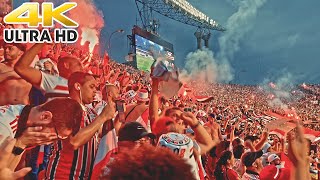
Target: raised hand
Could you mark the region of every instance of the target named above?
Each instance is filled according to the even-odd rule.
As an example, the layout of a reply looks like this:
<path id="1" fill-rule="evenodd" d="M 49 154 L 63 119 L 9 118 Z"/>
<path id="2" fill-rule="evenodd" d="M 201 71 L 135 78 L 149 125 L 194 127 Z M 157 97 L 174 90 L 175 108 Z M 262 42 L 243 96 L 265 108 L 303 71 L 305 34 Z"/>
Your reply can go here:
<path id="1" fill-rule="evenodd" d="M 311 179 L 309 171 L 309 162 L 307 154 L 308 150 L 306 141 L 304 136 L 302 127 L 301 126 L 297 120 L 297 130 L 295 134 L 289 134 L 288 149 L 288 156 L 290 160 L 291 160 L 294 167 L 291 179 L 297 180 L 304 179 Z"/>
<path id="2" fill-rule="evenodd" d="M 23 132 L 22 136 L 18 137 L 17 140 L 17 145 L 18 143 L 19 147 L 24 148 L 28 146 L 34 146 L 48 144 L 54 143 L 52 142 L 58 138 L 58 137 L 56 133 L 46 132 L 42 132 L 43 128 L 40 126 L 36 126 L 38 127 L 29 127 Z"/>
<path id="3" fill-rule="evenodd" d="M 295 166 L 296 165 L 299 164 L 298 163 L 307 165 L 308 161 L 307 160 L 307 145 L 303 132 L 303 130 L 300 124 L 298 122 L 297 124 L 297 129 L 296 133 L 291 133 L 289 134 L 288 147 L 288 154 L 289 158 Z"/>
<path id="4" fill-rule="evenodd" d="M 10 137 L 7 137 L 1 145 L 0 148 L 0 180 L 13 180 L 21 178 L 23 178 L 31 169 L 30 167 L 24 168 L 20 170 L 15 172 L 11 170 L 8 166 L 9 166 L 9 160 L 12 153 L 13 148 L 16 142 L 16 140 Z M 1 135 L 0 134 L 0 139 L 4 138 Z"/>
<path id="5" fill-rule="evenodd" d="M 181 119 L 187 124 L 192 127 L 197 125 L 198 122 L 197 118 L 192 114 L 194 113 L 189 112 L 185 112 L 181 114 Z"/>

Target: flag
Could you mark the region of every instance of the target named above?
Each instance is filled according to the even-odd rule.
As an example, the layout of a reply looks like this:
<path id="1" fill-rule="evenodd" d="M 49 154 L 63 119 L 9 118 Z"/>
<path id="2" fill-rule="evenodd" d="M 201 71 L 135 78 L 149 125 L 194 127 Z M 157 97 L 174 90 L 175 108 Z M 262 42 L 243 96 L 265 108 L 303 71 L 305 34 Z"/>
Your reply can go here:
<path id="1" fill-rule="evenodd" d="M 111 155 L 117 151 L 117 143 L 116 132 L 112 120 L 108 120 L 110 121 L 105 122 L 103 126 L 102 137 L 99 144 L 93 168 L 91 179 L 99 179 L 99 177 L 101 173 L 102 168 L 104 168 L 108 163 L 110 159 Z"/>
<path id="2" fill-rule="evenodd" d="M 305 138 L 309 139 L 311 142 L 315 142 L 320 140 L 320 131 L 316 131 L 312 129 L 306 128 L 304 128 L 304 132 Z"/>
<path id="3" fill-rule="evenodd" d="M 198 96 L 194 95 L 195 100 L 198 102 L 205 103 L 210 101 L 214 99 L 213 98 L 212 96 Z"/>

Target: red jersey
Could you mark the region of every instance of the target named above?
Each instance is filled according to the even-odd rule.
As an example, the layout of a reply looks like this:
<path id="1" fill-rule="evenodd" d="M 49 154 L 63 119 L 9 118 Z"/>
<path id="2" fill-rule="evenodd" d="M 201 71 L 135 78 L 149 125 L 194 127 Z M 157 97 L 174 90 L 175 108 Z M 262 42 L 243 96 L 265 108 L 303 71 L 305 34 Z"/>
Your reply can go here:
<path id="1" fill-rule="evenodd" d="M 228 169 L 230 168 L 226 169 L 225 177 L 223 177 L 227 180 L 240 180 L 240 178 L 236 171 L 235 171 L 232 169 Z"/>

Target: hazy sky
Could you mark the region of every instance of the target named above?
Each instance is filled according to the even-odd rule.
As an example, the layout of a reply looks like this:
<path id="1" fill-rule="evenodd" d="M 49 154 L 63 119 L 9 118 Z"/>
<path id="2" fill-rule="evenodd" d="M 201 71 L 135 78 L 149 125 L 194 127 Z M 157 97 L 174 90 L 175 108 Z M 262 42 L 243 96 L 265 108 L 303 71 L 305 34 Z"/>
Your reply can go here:
<path id="1" fill-rule="evenodd" d="M 247 22 L 242 25 L 238 25 L 230 31 L 243 33 L 238 40 L 238 49 L 234 52 L 233 57 L 229 59 L 231 65 L 234 71 L 234 82 L 244 84 L 260 84 L 266 79 L 274 80 L 287 73 L 292 74 L 294 81 L 299 82 L 320 83 L 320 73 L 318 70 L 320 66 L 320 50 L 319 46 L 320 40 L 320 12 L 319 10 L 320 4 L 319 0 L 251 0 L 189 0 L 190 3 L 203 12 L 223 25 L 226 26 L 230 17 L 239 10 L 239 2 L 246 3 L 264 2 L 263 4 Z M 109 37 L 110 33 L 117 29 L 121 28 L 125 30 L 125 34 L 114 34 L 111 41 L 110 55 L 120 62 L 124 62 L 124 56 L 129 52 L 129 47 L 126 35 L 131 34 L 131 28 L 139 18 L 134 0 L 94 0 L 98 8 L 103 12 L 105 21 L 105 27 L 102 33 L 103 37 Z M 196 48 L 196 40 L 193 34 L 196 30 L 196 28 L 167 18 L 159 14 L 155 13 L 156 17 L 160 19 L 160 29 L 159 33 L 161 37 L 170 42 L 174 45 L 175 55 L 175 61 L 179 68 L 184 67 L 186 57 L 189 52 L 193 52 Z M 224 34 L 213 30 L 210 42 L 210 48 L 215 54 L 219 52 L 220 48 L 218 40 Z M 15 1 L 15 6 L 23 1 Z M 101 39 L 105 43 L 107 38 Z"/>

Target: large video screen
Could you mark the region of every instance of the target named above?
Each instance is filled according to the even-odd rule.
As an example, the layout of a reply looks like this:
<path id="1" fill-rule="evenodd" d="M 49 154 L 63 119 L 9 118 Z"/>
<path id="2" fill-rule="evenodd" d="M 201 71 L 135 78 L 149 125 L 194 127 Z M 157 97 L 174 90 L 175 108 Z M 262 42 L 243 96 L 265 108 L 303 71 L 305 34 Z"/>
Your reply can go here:
<path id="1" fill-rule="evenodd" d="M 173 64 L 174 57 L 173 53 L 168 50 L 167 50 L 162 46 L 139 35 L 135 34 L 136 55 L 137 68 L 140 70 L 148 72 L 150 72 L 151 66 L 153 63 L 155 61 L 151 52 L 165 56 L 168 60 L 172 61 L 172 66 Z"/>

